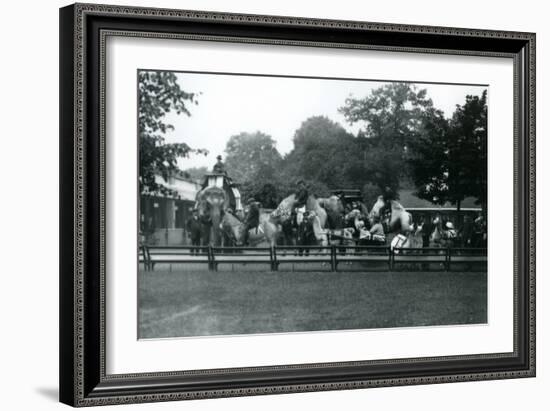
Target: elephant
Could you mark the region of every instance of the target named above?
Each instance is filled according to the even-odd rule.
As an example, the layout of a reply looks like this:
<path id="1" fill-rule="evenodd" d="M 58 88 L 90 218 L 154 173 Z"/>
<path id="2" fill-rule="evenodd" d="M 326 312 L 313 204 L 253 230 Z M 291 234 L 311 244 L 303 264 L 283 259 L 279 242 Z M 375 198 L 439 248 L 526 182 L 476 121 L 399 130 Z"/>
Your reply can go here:
<path id="1" fill-rule="evenodd" d="M 224 215 L 226 207 L 228 207 L 228 198 L 224 190 L 218 187 L 206 187 L 197 194 L 195 207 L 198 211 L 199 217 L 203 227 L 201 239 L 201 245 L 207 245 L 220 246 L 222 243 L 222 234 L 220 226 Z"/>

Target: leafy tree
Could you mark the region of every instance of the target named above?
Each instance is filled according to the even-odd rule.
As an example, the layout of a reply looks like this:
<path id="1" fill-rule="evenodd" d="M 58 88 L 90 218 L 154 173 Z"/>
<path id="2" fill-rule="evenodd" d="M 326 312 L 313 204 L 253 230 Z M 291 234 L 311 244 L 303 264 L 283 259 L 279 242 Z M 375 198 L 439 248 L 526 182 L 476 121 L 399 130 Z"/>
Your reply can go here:
<path id="1" fill-rule="evenodd" d="M 429 110 L 423 116 L 423 127 L 417 139 L 410 142 L 409 163 L 411 167 L 413 180 L 418 188 L 416 193 L 418 197 L 428 200 L 436 204 L 443 204 L 449 202 L 455 205 L 460 212 L 461 203 L 466 197 L 471 196 L 475 197 L 485 210 L 486 204 L 487 182 L 487 152 L 486 148 L 487 130 L 487 118 L 486 91 L 480 96 L 466 96 L 466 101 L 463 106 L 457 105 L 451 120 L 445 119 L 441 111 Z"/>
<path id="2" fill-rule="evenodd" d="M 226 158 L 226 169 L 230 177 L 236 182 L 240 184 L 241 195 L 245 201 L 250 198 L 254 198 L 265 207 L 275 207 L 281 197 L 276 181 L 279 174 L 282 158 L 276 147 L 276 143 L 271 136 L 258 131 L 253 133 L 242 132 L 229 138 L 225 148 Z"/>
<path id="3" fill-rule="evenodd" d="M 419 90 L 414 85 L 407 83 L 390 83 L 373 90 L 370 95 L 363 98 L 348 98 L 339 110 L 351 124 L 359 122 L 364 125 L 361 134 L 387 147 L 395 147 L 402 150 L 410 138 L 415 136 L 417 130 L 420 125 L 419 119 L 423 113 L 433 105 L 432 100 L 427 97 L 426 89 Z"/>
<path id="4" fill-rule="evenodd" d="M 369 209 L 374 205 L 378 198 L 382 193 L 378 185 L 369 182 L 364 185 L 361 191 L 363 202 Z"/>
<path id="5" fill-rule="evenodd" d="M 423 127 L 416 139 L 412 140 L 409 144 L 408 157 L 408 161 L 411 166 L 411 173 L 413 181 L 417 188 L 416 194 L 419 198 L 427 200 L 438 205 L 442 205 L 451 200 L 452 193 L 449 190 L 449 167 L 450 163 L 449 159 L 450 149 L 449 145 L 450 127 L 449 121 L 446 119 L 441 111 L 433 109 L 427 112 L 423 117 Z"/>
<path id="6" fill-rule="evenodd" d="M 283 197 L 281 187 L 274 183 L 266 182 L 263 179 L 255 181 L 248 181 L 242 184 L 239 189 L 244 200 L 247 201 L 252 198 L 261 203 L 262 207 L 269 208 L 276 208 L 282 199 Z"/>
<path id="7" fill-rule="evenodd" d="M 400 150 L 394 149 L 395 150 L 387 149 L 378 144 L 370 144 L 365 150 L 365 170 L 366 180 L 377 186 L 380 194 L 384 191 L 386 187 L 390 187 L 396 193 L 401 186 L 401 182 L 407 178 L 409 174 L 407 167 L 403 160 L 404 153 Z"/>
<path id="8" fill-rule="evenodd" d="M 487 93 L 485 89 L 481 96 L 466 96 L 466 102 L 461 106 L 457 105 L 456 109 L 451 120 L 451 140 L 455 149 L 450 151 L 450 161 L 453 165 L 451 174 L 454 178 L 450 183 L 455 186 L 455 202 L 460 209 L 460 203 L 467 195 L 476 198 L 478 203 L 482 205 L 482 209 L 486 212 L 487 198 Z"/>
<path id="9" fill-rule="evenodd" d="M 240 183 L 262 179 L 268 181 L 273 178 L 276 173 L 282 159 L 276 147 L 276 143 L 272 137 L 259 131 L 253 133 L 243 132 L 237 135 L 231 136 L 227 143 L 225 150 L 226 156 L 225 163 L 228 174 L 236 181 Z"/>
<path id="10" fill-rule="evenodd" d="M 424 113 L 432 109 L 433 105 L 432 100 L 427 97 L 426 89 L 419 90 L 413 85 L 406 83 L 390 83 L 373 90 L 369 95 L 363 98 L 348 98 L 339 110 L 351 124 L 358 123 L 363 125 L 357 140 L 363 155 L 364 167 L 359 169 L 367 176 L 369 181 L 377 186 L 382 190 L 387 186 L 397 191 L 402 181 L 407 179 L 409 171 L 404 160 L 409 142 L 416 138 L 422 125 L 421 119 Z"/>
<path id="11" fill-rule="evenodd" d="M 317 116 L 306 119 L 295 133 L 294 138 L 294 149 L 284 158 L 284 167 L 287 180 L 302 179 L 310 182 L 313 187 L 316 181 L 324 186 L 333 189 L 340 188 L 352 184 L 358 179 L 364 178 L 360 153 L 356 149 L 356 139 L 340 125 L 323 116 Z M 320 185 L 319 190 L 325 190 Z"/>
<path id="12" fill-rule="evenodd" d="M 192 180 L 201 182 L 203 179 L 206 173 L 208 173 L 208 169 L 205 165 L 201 167 L 194 167 L 185 169 L 183 172 L 186 177 Z"/>
<path id="13" fill-rule="evenodd" d="M 192 104 L 197 104 L 195 93 L 184 92 L 177 82 L 177 77 L 173 72 L 150 71 L 138 71 L 138 78 L 139 99 L 138 110 L 139 133 L 140 143 L 140 192 L 145 192 L 153 194 L 171 194 L 171 190 L 164 185 L 155 181 L 155 176 L 160 174 L 166 182 L 170 175 L 178 170 L 177 159 L 183 157 L 188 157 L 190 153 L 205 153 L 205 150 L 194 150 L 185 143 L 165 143 L 165 134 L 170 130 L 174 130 L 173 126 L 164 122 L 164 118 L 167 113 L 173 111 L 179 114 L 191 115 L 188 107 Z"/>

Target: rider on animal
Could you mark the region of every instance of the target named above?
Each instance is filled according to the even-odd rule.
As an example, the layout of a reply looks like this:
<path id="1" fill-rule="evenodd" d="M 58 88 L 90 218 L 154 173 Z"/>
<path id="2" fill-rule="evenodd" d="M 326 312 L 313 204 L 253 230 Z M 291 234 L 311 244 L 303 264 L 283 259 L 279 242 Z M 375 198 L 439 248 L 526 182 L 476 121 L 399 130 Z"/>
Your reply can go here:
<path id="1" fill-rule="evenodd" d="M 248 202 L 249 209 L 244 221 L 245 225 L 244 243 L 249 245 L 249 231 L 252 229 L 257 229 L 260 222 L 260 211 L 258 202 L 254 198 L 250 198 Z"/>
<path id="2" fill-rule="evenodd" d="M 297 183 L 297 188 L 295 194 L 296 203 L 295 204 L 295 208 L 299 208 L 305 206 L 307 202 L 309 195 L 306 185 L 305 181 L 301 180 L 300 179 Z"/>
<path id="3" fill-rule="evenodd" d="M 384 202 L 384 206 L 383 210 L 380 211 L 380 216 L 385 215 L 383 214 L 391 213 L 392 207 L 392 201 L 398 200 L 397 199 L 397 193 L 392 189 L 388 186 L 386 186 L 383 193 L 382 198 Z"/>
<path id="4" fill-rule="evenodd" d="M 216 173 L 227 175 L 226 168 L 225 170 L 225 165 L 222 161 L 222 157 L 223 156 L 219 155 L 216 157 L 217 161 L 216 163 L 213 167 L 213 172 Z"/>

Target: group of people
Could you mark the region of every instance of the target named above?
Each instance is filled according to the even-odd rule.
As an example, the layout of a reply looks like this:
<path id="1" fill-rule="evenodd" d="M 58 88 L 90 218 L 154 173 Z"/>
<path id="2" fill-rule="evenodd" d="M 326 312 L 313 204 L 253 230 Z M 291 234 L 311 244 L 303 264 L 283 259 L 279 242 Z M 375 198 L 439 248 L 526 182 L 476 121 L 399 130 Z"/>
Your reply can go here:
<path id="1" fill-rule="evenodd" d="M 392 230 L 388 226 L 391 209 L 390 203 L 395 199 L 395 193 L 386 188 L 381 197 L 386 205 L 382 208 L 380 213 L 373 215 L 361 201 L 345 201 L 344 196 L 336 194 L 336 200 L 341 207 L 332 207 L 320 202 L 326 212 L 327 218 L 324 228 L 328 242 L 337 245 L 351 245 L 384 246 L 389 244 L 387 236 Z M 433 214 L 425 213 L 412 221 L 411 238 L 413 242 L 412 247 L 462 247 L 483 248 L 487 246 L 487 223 L 481 212 L 476 218 L 466 214 L 459 224 L 437 213 Z M 312 209 L 305 207 L 310 196 L 305 182 L 299 180 L 294 191 L 294 202 L 290 210 L 290 215 L 280 220 L 281 235 L 277 241 L 283 245 L 320 245 L 319 237 L 314 228 L 315 222 L 319 223 L 319 217 Z M 250 233 L 259 228 L 261 203 L 251 197 L 246 203 L 244 214 L 236 217 L 244 223 L 245 240 L 244 245 L 250 245 Z M 197 246 L 204 244 L 205 224 L 195 209 L 192 217 L 187 221 L 186 228 L 191 240 L 191 244 Z M 233 213 L 231 209 L 225 212 Z"/>
<path id="2" fill-rule="evenodd" d="M 461 223 L 456 223 L 457 218 L 445 218 L 438 213 L 434 215 L 425 215 L 420 217 L 418 222 L 413 223 L 413 235 L 419 239 L 418 247 L 445 248 L 487 248 L 487 221 L 480 212 L 475 218 L 468 214 L 464 216 Z"/>

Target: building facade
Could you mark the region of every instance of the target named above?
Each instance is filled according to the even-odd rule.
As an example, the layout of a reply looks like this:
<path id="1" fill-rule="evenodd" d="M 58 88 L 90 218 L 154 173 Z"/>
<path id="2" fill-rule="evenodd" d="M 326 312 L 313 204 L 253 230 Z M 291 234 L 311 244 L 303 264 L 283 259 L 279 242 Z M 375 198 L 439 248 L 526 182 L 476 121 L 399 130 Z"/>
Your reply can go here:
<path id="1" fill-rule="evenodd" d="M 186 245 L 190 242 L 186 227 L 186 222 L 192 215 L 192 211 L 195 205 L 196 194 L 202 189 L 200 184 L 185 177 L 180 172 L 172 176 L 166 181 L 160 176 L 155 177 L 158 184 L 162 184 L 172 190 L 175 194 L 168 196 L 141 194 L 140 199 L 140 228 L 141 240 L 148 245 Z"/>

